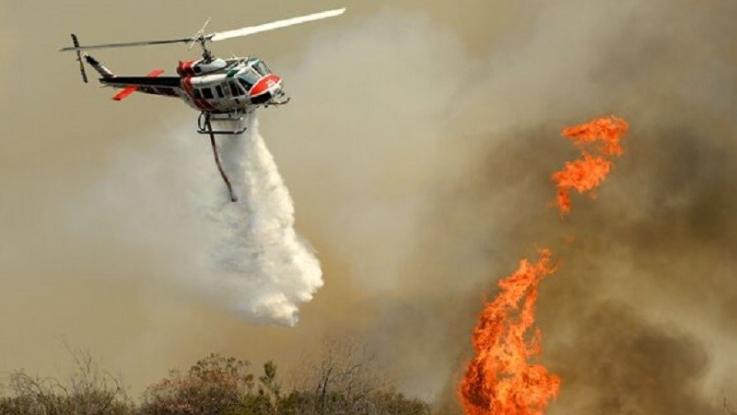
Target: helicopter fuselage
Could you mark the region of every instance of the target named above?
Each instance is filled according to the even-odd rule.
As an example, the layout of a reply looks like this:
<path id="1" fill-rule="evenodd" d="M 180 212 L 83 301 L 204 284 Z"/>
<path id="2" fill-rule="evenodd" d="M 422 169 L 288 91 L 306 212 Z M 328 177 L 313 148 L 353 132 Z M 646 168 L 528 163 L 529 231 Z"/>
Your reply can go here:
<path id="1" fill-rule="evenodd" d="M 271 71 L 263 61 L 257 57 L 184 61 L 179 63 L 177 70 L 179 76 L 158 76 L 164 71 L 156 70 L 145 76 L 117 76 L 91 56 L 85 54 L 86 61 L 101 75 L 100 82 L 105 85 L 125 90 L 114 96 L 113 100 L 122 100 L 135 91 L 150 94 L 180 98 L 189 106 L 204 113 L 211 114 L 242 114 L 259 106 L 282 105 L 289 101 L 282 90 L 282 79 Z"/>
<path id="2" fill-rule="evenodd" d="M 222 113 L 246 111 L 255 106 L 265 106 L 282 104 L 286 102 L 284 93 L 282 89 L 282 78 L 272 73 L 263 61 L 255 57 L 248 58 L 216 59 L 206 63 L 202 60 L 180 62 L 177 71 L 181 78 L 181 88 L 178 95 L 191 107 L 200 111 L 217 114 Z"/>

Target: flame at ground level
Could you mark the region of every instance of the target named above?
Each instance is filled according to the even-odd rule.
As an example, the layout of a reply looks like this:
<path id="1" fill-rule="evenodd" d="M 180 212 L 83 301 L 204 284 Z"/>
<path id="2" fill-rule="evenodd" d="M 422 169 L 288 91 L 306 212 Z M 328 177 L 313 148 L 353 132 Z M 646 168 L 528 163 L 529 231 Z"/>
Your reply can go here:
<path id="1" fill-rule="evenodd" d="M 543 278 L 554 273 L 557 269 L 551 262 L 551 252 L 546 249 L 540 252 L 540 257 L 534 265 L 523 259 L 518 269 L 511 275 L 499 281 L 498 285 L 501 291 L 495 299 L 487 304 L 481 313 L 473 335 L 473 345 L 477 355 L 469 364 L 460 390 L 462 402 L 466 415 L 541 415 L 549 402 L 558 394 L 561 380 L 558 376 L 550 373 L 544 366 L 530 363 L 530 358 L 541 353 L 542 332 L 535 327 L 535 307 L 539 285 Z"/>

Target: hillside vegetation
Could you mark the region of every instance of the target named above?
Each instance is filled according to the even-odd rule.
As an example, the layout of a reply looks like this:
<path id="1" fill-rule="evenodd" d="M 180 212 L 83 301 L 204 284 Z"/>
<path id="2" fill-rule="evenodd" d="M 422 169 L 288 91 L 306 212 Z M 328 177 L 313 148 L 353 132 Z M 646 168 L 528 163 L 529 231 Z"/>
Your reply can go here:
<path id="1" fill-rule="evenodd" d="M 368 360 L 350 348 L 346 354 L 327 353 L 314 364 L 306 364 L 294 385 L 288 388 L 283 387 L 277 365 L 269 360 L 254 374 L 248 361 L 213 354 L 197 362 L 187 370 L 174 369 L 161 381 L 148 387 L 140 398 L 136 400 L 129 396 L 120 378 L 103 371 L 88 353 L 73 352 L 76 370 L 68 379 L 47 378 L 32 375 L 23 370 L 11 374 L 0 398 L 0 415 L 328 415 L 349 414 L 382 415 L 423 415 L 431 413 L 429 403 L 406 397 L 381 380 Z"/>

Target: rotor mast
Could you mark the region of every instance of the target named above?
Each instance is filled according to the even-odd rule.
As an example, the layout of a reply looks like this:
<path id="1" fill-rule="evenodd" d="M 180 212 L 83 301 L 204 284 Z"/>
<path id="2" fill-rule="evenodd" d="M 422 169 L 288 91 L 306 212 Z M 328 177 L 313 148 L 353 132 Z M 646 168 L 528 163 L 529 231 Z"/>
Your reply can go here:
<path id="1" fill-rule="evenodd" d="M 204 61 L 208 63 L 213 60 L 214 56 L 210 50 L 208 49 L 207 44 L 212 38 L 212 34 L 206 36 L 205 31 L 211 19 L 209 17 L 200 30 L 191 38 L 193 40 L 190 42 L 189 49 L 191 50 L 195 43 L 199 43 L 202 49 L 202 56 Z"/>
<path id="2" fill-rule="evenodd" d="M 203 50 L 202 56 L 205 62 L 210 62 L 213 60 L 214 56 L 211 51 L 207 48 L 207 40 L 204 36 L 200 36 L 197 40 L 200 44 Z"/>

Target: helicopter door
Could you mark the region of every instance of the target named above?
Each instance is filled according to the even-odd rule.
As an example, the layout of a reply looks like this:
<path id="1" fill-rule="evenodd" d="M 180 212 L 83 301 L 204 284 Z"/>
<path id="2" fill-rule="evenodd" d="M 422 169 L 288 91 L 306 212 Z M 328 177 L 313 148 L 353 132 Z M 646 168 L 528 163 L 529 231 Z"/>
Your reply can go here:
<path id="1" fill-rule="evenodd" d="M 227 88 L 231 93 L 232 100 L 238 105 L 242 104 L 239 98 L 244 99 L 246 94 L 246 92 L 239 87 L 232 79 L 227 82 Z"/>
<path id="2" fill-rule="evenodd" d="M 216 87 L 216 91 L 218 95 L 221 99 L 224 98 L 229 98 L 231 97 L 230 90 L 225 82 L 221 85 L 217 85 Z"/>

